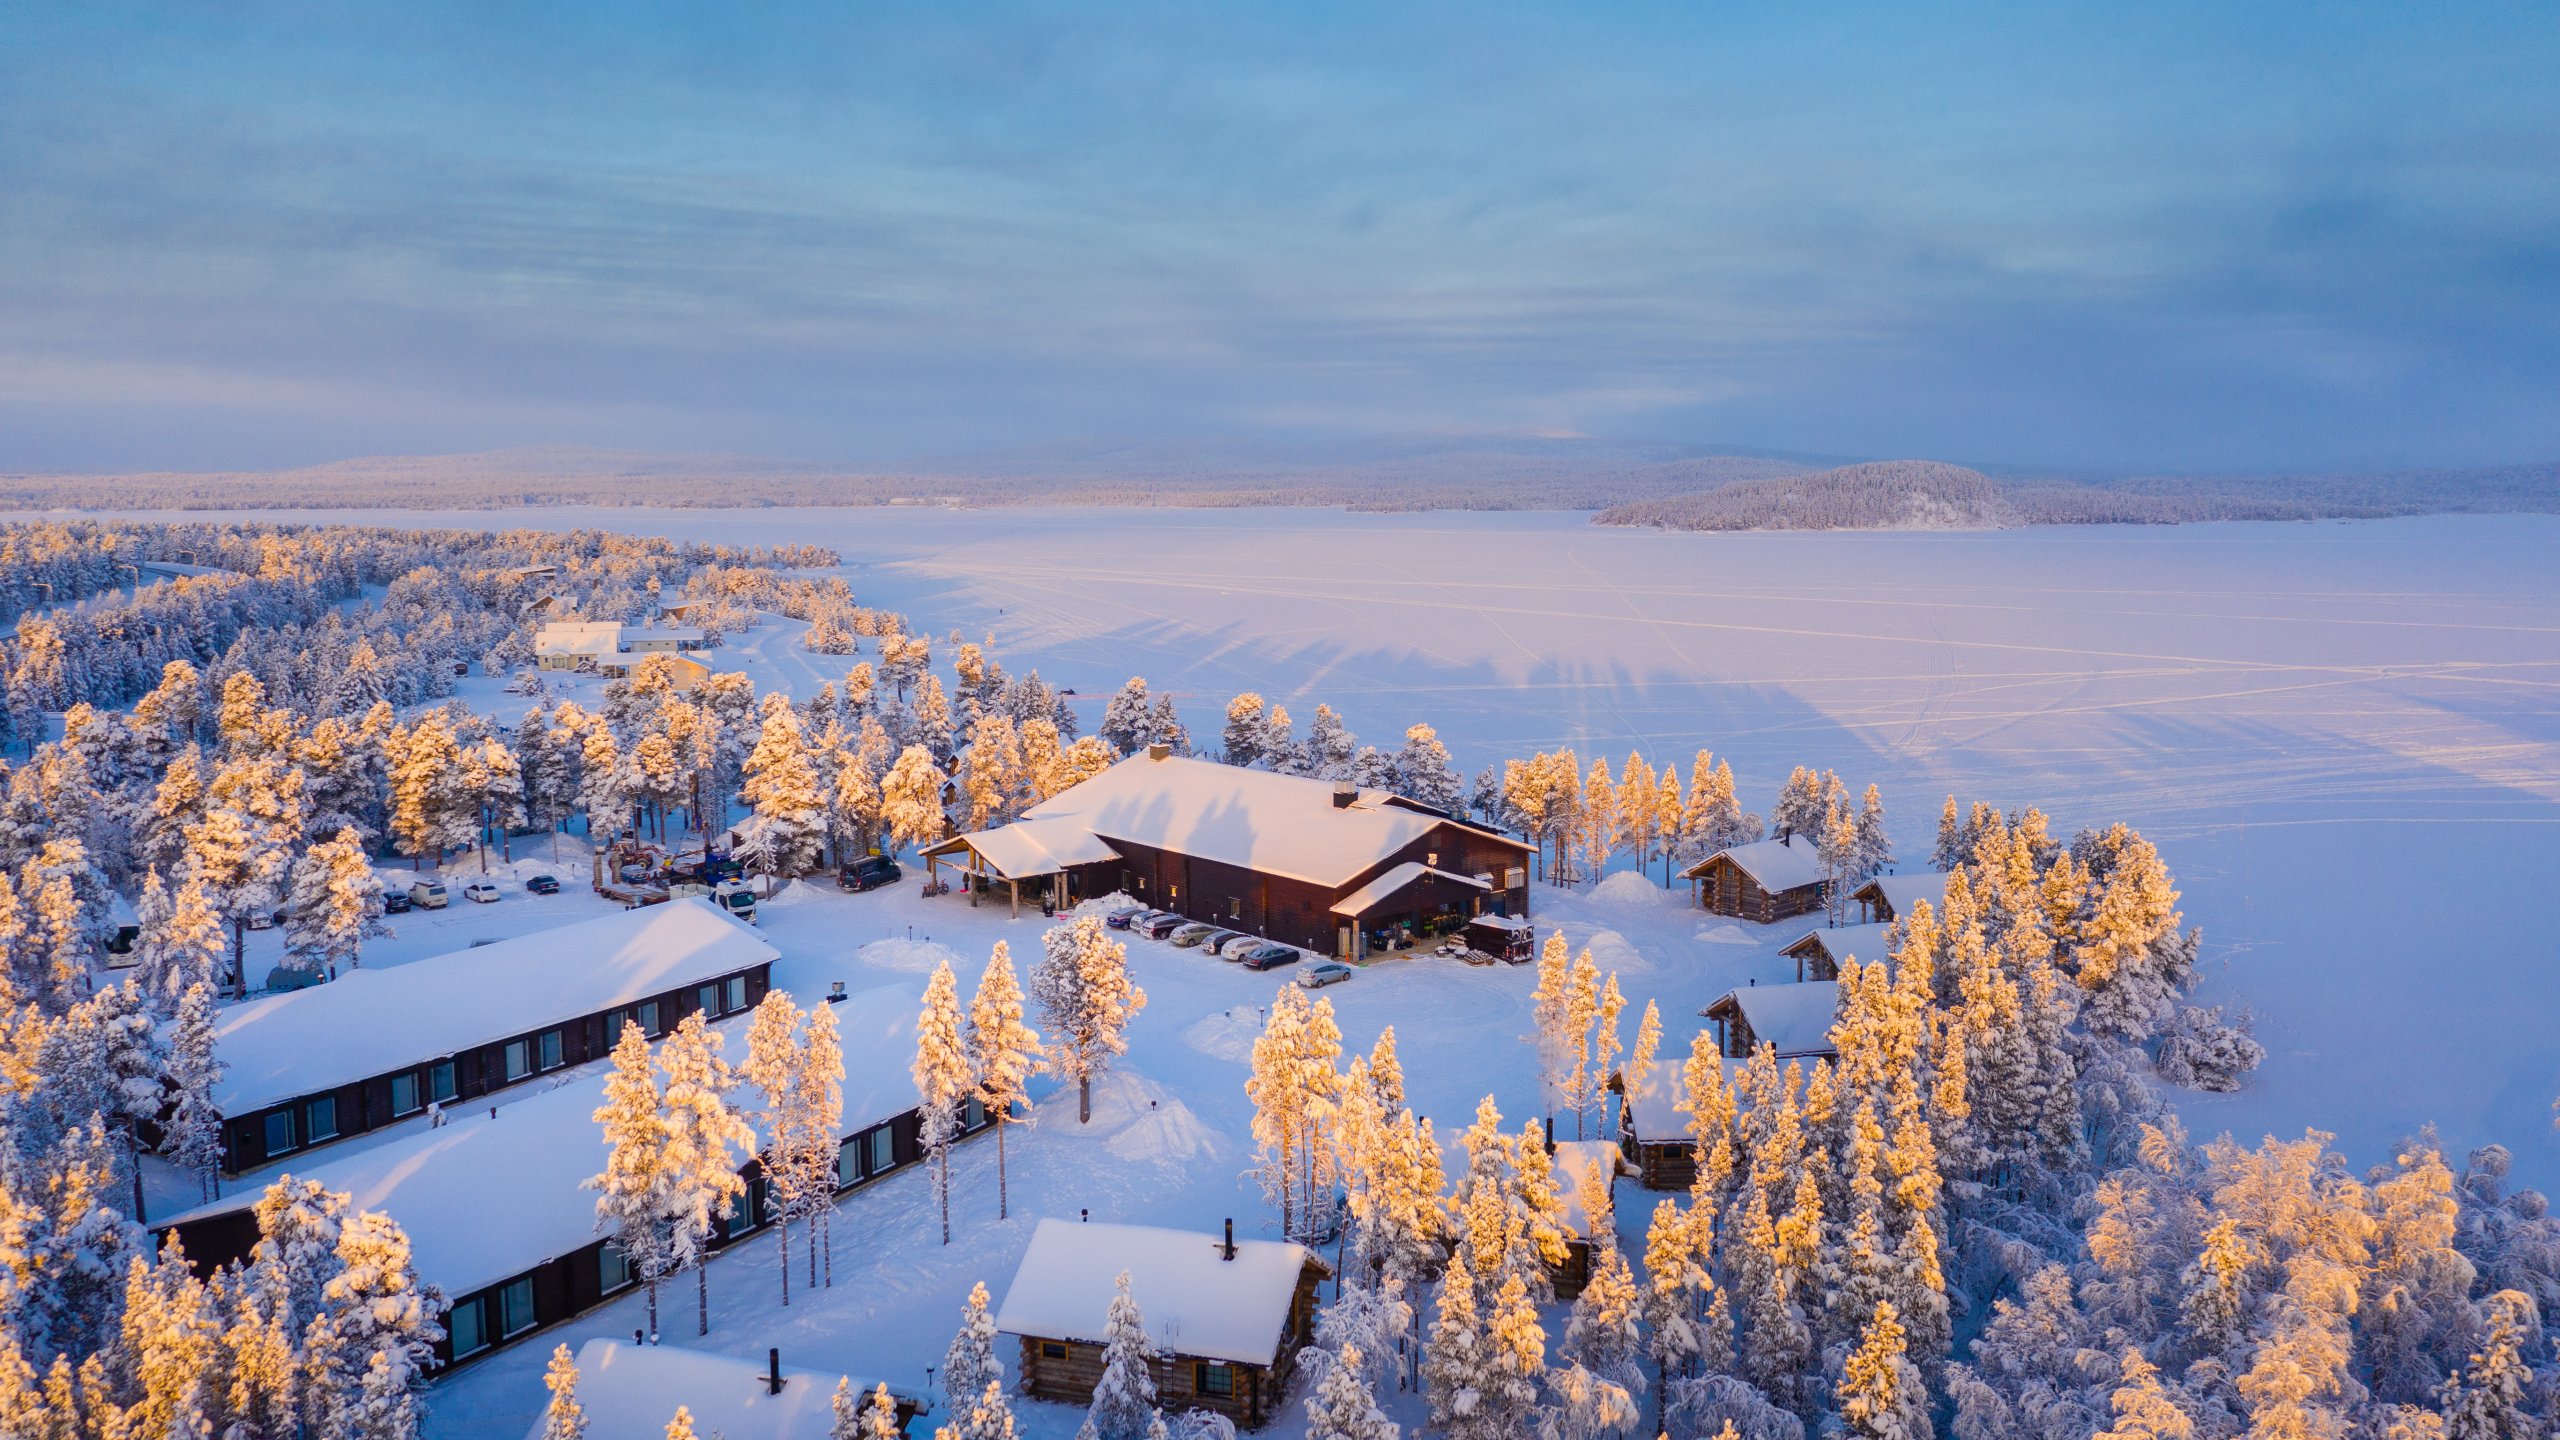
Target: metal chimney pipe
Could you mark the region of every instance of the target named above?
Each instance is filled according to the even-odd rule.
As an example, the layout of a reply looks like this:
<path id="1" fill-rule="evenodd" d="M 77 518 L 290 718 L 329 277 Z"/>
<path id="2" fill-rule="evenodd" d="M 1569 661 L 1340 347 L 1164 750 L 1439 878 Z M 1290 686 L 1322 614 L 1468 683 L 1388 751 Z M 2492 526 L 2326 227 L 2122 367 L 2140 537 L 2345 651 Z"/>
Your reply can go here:
<path id="1" fill-rule="evenodd" d="M 1233 1222 L 1231 1216 L 1225 1220 L 1222 1259 L 1230 1262 L 1235 1258 L 1236 1250 L 1233 1233 Z"/>
<path id="2" fill-rule="evenodd" d="M 778 1348 L 768 1348 L 768 1392 L 772 1395 L 779 1395 L 783 1388 L 783 1380 L 780 1368 Z"/>

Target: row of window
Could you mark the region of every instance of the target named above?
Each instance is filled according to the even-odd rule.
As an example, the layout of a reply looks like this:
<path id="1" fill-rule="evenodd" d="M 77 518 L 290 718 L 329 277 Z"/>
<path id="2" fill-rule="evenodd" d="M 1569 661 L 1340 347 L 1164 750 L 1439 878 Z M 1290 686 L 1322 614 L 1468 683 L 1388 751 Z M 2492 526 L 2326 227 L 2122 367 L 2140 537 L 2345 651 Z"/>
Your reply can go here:
<path id="1" fill-rule="evenodd" d="M 1229 1364 L 1195 1360 L 1192 1364 L 1193 1394 L 1231 1398 L 1235 1392 L 1235 1368 Z M 1059 1341 L 1041 1341 L 1040 1352 L 1045 1359 L 1065 1360 L 1069 1357 L 1072 1346 Z"/>
<path id="2" fill-rule="evenodd" d="M 529 1275 L 458 1303 L 449 1310 L 444 1321 L 451 1343 L 451 1354 L 458 1360 L 532 1328 L 536 1322 L 533 1280 Z"/>
<path id="3" fill-rule="evenodd" d="M 324 1096 L 268 1113 L 263 1120 L 266 1157 L 271 1158 L 339 1137 L 335 1096 Z M 420 1112 L 430 1103 L 450 1102 L 457 1094 L 455 1062 L 448 1060 L 390 1077 L 390 1114 L 396 1119 Z M 565 1031 L 558 1028 L 505 1044 L 502 1054 L 503 1083 L 513 1083 L 564 1066 Z M 720 1018 L 747 1009 L 745 976 L 736 976 L 701 986 L 696 997 L 707 1018 Z M 645 1036 L 654 1040 L 665 1034 L 659 1001 L 650 1001 L 605 1016 L 606 1047 L 613 1046 L 626 1022 L 637 1022 Z"/>

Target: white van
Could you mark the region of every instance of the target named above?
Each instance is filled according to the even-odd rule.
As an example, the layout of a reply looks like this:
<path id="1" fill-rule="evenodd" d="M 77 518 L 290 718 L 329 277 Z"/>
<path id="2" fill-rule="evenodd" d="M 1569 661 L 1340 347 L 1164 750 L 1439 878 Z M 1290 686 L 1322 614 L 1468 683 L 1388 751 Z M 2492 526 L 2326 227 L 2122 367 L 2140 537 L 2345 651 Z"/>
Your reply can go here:
<path id="1" fill-rule="evenodd" d="M 447 890 L 442 881 L 428 880 L 417 880 L 410 885 L 408 893 L 413 906 L 423 909 L 435 909 L 446 908 L 449 902 Z"/>

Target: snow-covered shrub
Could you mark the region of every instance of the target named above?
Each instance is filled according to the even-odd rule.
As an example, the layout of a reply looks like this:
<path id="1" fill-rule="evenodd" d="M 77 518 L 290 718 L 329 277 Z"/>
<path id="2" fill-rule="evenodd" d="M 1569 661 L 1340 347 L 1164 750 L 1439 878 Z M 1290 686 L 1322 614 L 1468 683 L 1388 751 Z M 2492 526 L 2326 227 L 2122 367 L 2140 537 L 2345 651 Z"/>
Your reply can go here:
<path id="1" fill-rule="evenodd" d="M 2225 1022 L 2221 1008 L 2184 1007 L 2174 1025 L 2163 1035 L 2154 1063 L 2160 1076 L 2173 1084 L 2222 1094 L 2239 1090 L 2245 1075 L 2263 1060 L 2265 1051 L 2250 1034 L 2250 1019 L 2245 1011 L 2236 1022 Z"/>

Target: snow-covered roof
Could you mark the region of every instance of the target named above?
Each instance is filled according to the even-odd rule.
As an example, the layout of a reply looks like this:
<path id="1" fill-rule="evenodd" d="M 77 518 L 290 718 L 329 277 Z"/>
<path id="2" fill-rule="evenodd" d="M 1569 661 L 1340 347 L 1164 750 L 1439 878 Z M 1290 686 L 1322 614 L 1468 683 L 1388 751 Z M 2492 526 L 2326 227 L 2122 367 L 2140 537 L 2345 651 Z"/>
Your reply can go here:
<path id="1" fill-rule="evenodd" d="M 1757 1043 L 1773 1044 L 1779 1057 L 1834 1053 L 1828 1034 L 1837 1018 L 1838 981 L 1809 981 L 1797 983 L 1746 986 L 1732 991 L 1709 1007 L 1709 1013 L 1730 1003 L 1739 1009 Z"/>
<path id="2" fill-rule="evenodd" d="M 1491 889 L 1485 880 L 1430 866 L 1418 861 L 1409 861 L 1394 866 L 1331 907 L 1332 913 L 1348 917 L 1356 917 L 1425 875 L 1432 875 L 1477 889 Z"/>
<path id="3" fill-rule="evenodd" d="M 679 1406 L 688 1409 L 697 1434 L 735 1440 L 827 1440 L 832 1422 L 832 1395 L 840 1379 L 867 1396 L 878 1382 L 861 1377 L 787 1368 L 783 1370 L 780 1394 L 769 1392 L 767 1366 L 753 1361 L 671 1346 L 635 1346 L 626 1341 L 598 1337 L 578 1349 L 575 1397 L 587 1421 L 587 1434 L 600 1437 L 648 1437 L 662 1434 Z M 541 1440 L 545 1421 L 537 1414 L 526 1440 Z"/>
<path id="4" fill-rule="evenodd" d="M 1118 860 L 1120 854 L 1078 821 L 1070 819 L 1029 819 L 951 838 L 927 848 L 925 854 L 951 854 L 964 847 L 973 851 L 1000 875 L 1016 879 L 1058 873 L 1071 866 Z"/>
<path id="5" fill-rule="evenodd" d="M 230 1007 L 217 1014 L 215 1052 L 227 1071 L 213 1091 L 218 1110 L 231 1116 L 430 1060 L 770 962 L 779 954 L 754 931 L 699 898 L 609 915 L 392 967 L 345 971 L 337 981 Z"/>
<path id="6" fill-rule="evenodd" d="M 1889 921 L 1869 924 L 1849 925 L 1814 929 L 1782 948 L 1781 953 L 1793 957 L 1817 945 L 1837 965 L 1855 957 L 1862 965 L 1889 961 Z"/>
<path id="7" fill-rule="evenodd" d="M 604 1168 L 608 1149 L 592 1113 L 602 1105 L 608 1074 L 591 1072 L 496 1109 L 460 1104 L 442 1127 L 419 1128 L 377 1145 L 288 1172 L 350 1195 L 355 1208 L 385 1211 L 408 1233 L 419 1278 L 440 1286 L 450 1298 L 466 1295 L 578 1249 L 597 1237 L 596 1194 L 581 1187 Z M 843 1134 L 849 1136 L 916 1107 L 911 1071 L 922 984 L 909 982 L 860 991 L 834 1007 L 845 1060 Z M 163 1229 L 254 1207 L 264 1186 L 244 1183 L 230 1195 L 153 1223 Z M 723 1025 L 728 1059 L 743 1060 L 744 1018 Z"/>
<path id="8" fill-rule="evenodd" d="M 1297 1243 L 1238 1239 L 1234 1259 L 1224 1259 L 1218 1236 L 1150 1226 L 1073 1222 L 1046 1217 L 1040 1221 L 995 1317 L 998 1330 L 1020 1336 L 1102 1343 L 1118 1274 L 1126 1270 L 1149 1337 L 1165 1352 L 1206 1359 L 1267 1366 L 1275 1361 L 1303 1269 L 1315 1257 Z"/>
<path id="9" fill-rule="evenodd" d="M 617 621 L 572 620 L 549 621 L 538 628 L 534 637 L 534 649 L 537 656 L 553 654 L 611 654 L 618 648 L 621 626 Z"/>
<path id="10" fill-rule="evenodd" d="M 1811 838 L 1797 837 L 1794 841 L 1769 839 L 1721 850 L 1683 871 L 1684 878 L 1702 875 L 1718 858 L 1730 860 L 1764 890 L 1775 893 L 1821 883 L 1827 875 Z"/>
<path id="11" fill-rule="evenodd" d="M 635 647 L 654 642 L 677 643 L 700 643 L 705 633 L 699 628 L 683 626 L 654 626 L 634 628 L 623 637 Z"/>
<path id="12" fill-rule="evenodd" d="M 1177 756 L 1158 758 L 1143 750 L 1026 812 L 1031 819 L 1072 819 L 1106 840 L 1139 844 L 1326 886 L 1340 885 L 1450 821 L 1394 804 L 1384 792 L 1362 789 L 1347 806 L 1335 806 L 1333 782 Z"/>
<path id="13" fill-rule="evenodd" d="M 1907 918 L 1915 905 L 1924 900 L 1936 911 L 1943 911 L 1949 873 L 1945 872 L 1925 872 L 1916 874 L 1880 875 L 1873 878 L 1857 892 L 1862 896 L 1871 889 L 1881 896 L 1895 918 Z"/>
<path id="14" fill-rule="evenodd" d="M 1622 1066 L 1619 1073 L 1629 1119 L 1639 1142 L 1687 1138 L 1688 1118 L 1676 1109 L 1682 1097 L 1683 1060 L 1657 1058 L 1642 1074 Z"/>
<path id="15" fill-rule="evenodd" d="M 1551 1157 L 1561 1198 L 1565 1229 L 1573 1239 L 1590 1239 L 1593 1219 L 1581 1193 L 1587 1176 L 1599 1176 L 1601 1185 L 1608 1185 L 1614 1177 L 1620 1154 L 1615 1143 L 1602 1140 L 1556 1141 Z"/>
<path id="16" fill-rule="evenodd" d="M 1468 924 L 1502 930 L 1523 931 L 1531 930 L 1531 922 L 1523 917 L 1489 914 L 1472 917 Z"/>

